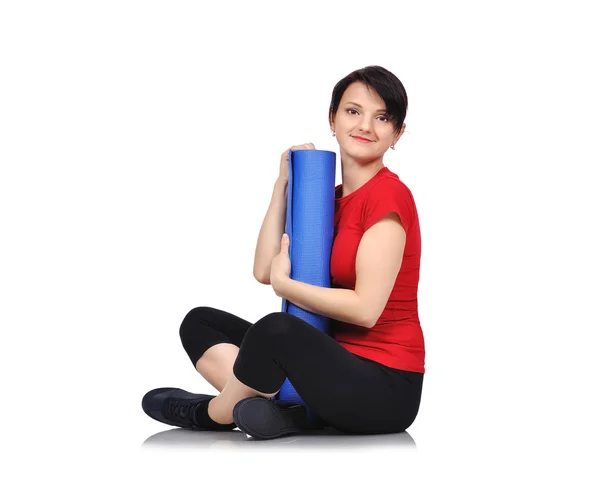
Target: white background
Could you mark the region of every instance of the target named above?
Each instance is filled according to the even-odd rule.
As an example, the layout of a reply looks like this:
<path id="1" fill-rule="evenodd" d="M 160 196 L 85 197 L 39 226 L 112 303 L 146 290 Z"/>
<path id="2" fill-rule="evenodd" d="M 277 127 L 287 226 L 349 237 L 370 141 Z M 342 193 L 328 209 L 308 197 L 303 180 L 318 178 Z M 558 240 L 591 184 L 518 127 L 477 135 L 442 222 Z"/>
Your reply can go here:
<path id="1" fill-rule="evenodd" d="M 598 196 L 593 171 L 599 160 L 598 29 L 591 2 L 381 2 L 167 2 L 122 0 L 97 2 L 3 2 L 0 7 L 0 156 L 2 381 L 1 436 L 9 486 L 30 486 L 34 482 L 77 486 L 171 486 L 177 482 L 231 486 L 242 484 L 360 486 L 377 483 L 393 486 L 529 486 L 549 481 L 580 487 L 598 484 L 598 390 Z M 171 429 L 145 416 L 139 403 L 147 389 L 174 385 L 195 392 L 215 392 L 194 370 L 179 341 L 178 328 L 187 311 L 199 304 L 222 308 L 252 321 L 280 308 L 281 299 L 251 276 L 256 239 L 277 176 L 280 154 L 289 146 L 313 141 L 317 148 L 338 151 L 326 116 L 333 86 L 348 73 L 372 63 L 393 71 L 406 87 L 409 103 L 405 134 L 383 162 L 411 188 L 419 209 L 423 244 L 419 303 L 427 350 L 425 382 L 420 414 L 406 436 L 394 440 L 354 438 L 349 441 L 290 438 L 261 443 L 228 436 L 155 434 Z"/>

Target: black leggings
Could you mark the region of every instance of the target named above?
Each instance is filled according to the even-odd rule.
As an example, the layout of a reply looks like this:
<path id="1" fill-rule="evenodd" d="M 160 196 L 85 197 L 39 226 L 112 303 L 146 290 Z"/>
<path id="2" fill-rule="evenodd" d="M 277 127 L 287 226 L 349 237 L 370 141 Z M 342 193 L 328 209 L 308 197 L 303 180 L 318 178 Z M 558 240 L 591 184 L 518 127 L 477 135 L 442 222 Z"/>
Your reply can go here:
<path id="1" fill-rule="evenodd" d="M 241 347 L 233 368 L 234 375 L 244 384 L 262 393 L 272 393 L 278 391 L 287 377 L 308 408 L 327 424 L 343 432 L 363 434 L 402 432 L 412 424 L 418 412 L 422 392 L 423 373 L 394 369 L 349 352 L 333 338 L 303 320 L 288 313 L 278 312 L 269 314 L 253 324 L 227 312 L 208 307 L 196 307 L 187 314 L 179 328 L 182 344 L 194 366 L 207 349 L 219 343 L 230 343 Z"/>

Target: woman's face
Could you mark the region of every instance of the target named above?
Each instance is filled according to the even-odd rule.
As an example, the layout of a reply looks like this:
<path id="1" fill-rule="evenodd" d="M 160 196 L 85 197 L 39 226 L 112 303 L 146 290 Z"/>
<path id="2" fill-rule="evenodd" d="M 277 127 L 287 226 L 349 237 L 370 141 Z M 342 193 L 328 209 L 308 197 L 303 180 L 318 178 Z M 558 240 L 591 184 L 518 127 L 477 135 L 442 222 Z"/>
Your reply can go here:
<path id="1" fill-rule="evenodd" d="M 385 102 L 371 87 L 370 91 L 363 82 L 354 82 L 348 86 L 342 97 L 331 128 L 335 133 L 342 152 L 354 159 L 361 160 L 371 160 L 381 157 L 399 138 L 404 130 L 404 124 L 399 134 L 394 134 L 394 124 L 385 115 L 386 109 Z M 366 139 L 364 143 L 360 138 Z"/>

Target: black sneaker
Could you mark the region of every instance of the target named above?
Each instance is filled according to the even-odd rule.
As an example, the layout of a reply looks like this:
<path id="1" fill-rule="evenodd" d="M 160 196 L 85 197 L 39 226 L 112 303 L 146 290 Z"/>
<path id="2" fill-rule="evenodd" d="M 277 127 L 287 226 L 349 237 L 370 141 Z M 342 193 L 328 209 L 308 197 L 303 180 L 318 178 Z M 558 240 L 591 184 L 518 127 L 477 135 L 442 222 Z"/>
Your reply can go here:
<path id="1" fill-rule="evenodd" d="M 312 429 L 307 414 L 307 410 L 303 405 L 293 404 L 277 403 L 263 397 L 252 397 L 240 401 L 234 406 L 233 415 L 234 421 L 241 431 L 255 438 L 263 440 L 271 439 Z"/>
<path id="2" fill-rule="evenodd" d="M 152 418 L 163 423 L 174 426 L 194 430 L 230 430 L 236 427 L 234 424 L 223 425 L 219 424 L 215 424 L 211 420 L 211 426 L 200 425 L 196 414 L 199 406 L 202 408 L 207 408 L 207 404 L 215 396 L 203 394 L 194 394 L 178 388 L 159 388 L 150 391 L 144 395 L 142 402 L 142 407 L 145 413 Z"/>

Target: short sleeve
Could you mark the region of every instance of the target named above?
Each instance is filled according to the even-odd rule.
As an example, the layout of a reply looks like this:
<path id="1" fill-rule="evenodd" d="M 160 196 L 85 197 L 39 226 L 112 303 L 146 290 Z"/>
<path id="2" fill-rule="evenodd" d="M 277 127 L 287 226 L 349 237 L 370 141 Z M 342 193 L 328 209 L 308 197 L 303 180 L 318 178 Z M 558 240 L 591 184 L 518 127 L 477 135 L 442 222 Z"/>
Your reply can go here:
<path id="1" fill-rule="evenodd" d="M 411 228 L 415 219 L 415 210 L 413 197 L 408 188 L 399 181 L 392 179 L 385 179 L 375 186 L 369 194 L 366 199 L 364 210 L 364 231 L 366 232 L 369 228 L 383 217 L 389 213 L 394 212 L 398 214 L 401 224 L 407 234 Z"/>

